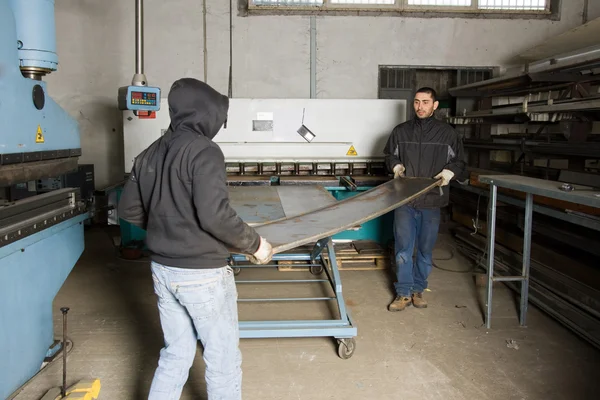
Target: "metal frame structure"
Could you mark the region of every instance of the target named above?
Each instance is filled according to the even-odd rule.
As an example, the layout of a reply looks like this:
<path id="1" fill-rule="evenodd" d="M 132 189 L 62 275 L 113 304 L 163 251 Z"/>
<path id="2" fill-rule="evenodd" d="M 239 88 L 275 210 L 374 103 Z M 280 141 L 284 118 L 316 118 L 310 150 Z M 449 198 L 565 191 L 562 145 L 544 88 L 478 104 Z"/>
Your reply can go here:
<path id="1" fill-rule="evenodd" d="M 480 182 L 489 184 L 489 192 L 487 246 L 488 250 L 487 259 L 487 300 L 485 316 L 486 327 L 491 329 L 491 323 L 493 292 L 493 282 L 521 282 L 520 312 L 520 325 L 525 327 L 528 305 L 531 240 L 533 207 L 533 196 L 537 195 L 592 207 L 600 208 L 600 193 L 591 191 L 586 188 L 576 188 L 570 192 L 561 190 L 558 182 L 513 175 L 488 175 L 479 177 Z M 523 261 L 522 272 L 521 276 L 494 276 L 494 254 L 495 244 L 496 210 L 498 194 L 498 187 L 520 191 L 526 193 L 524 224 Z"/>
<path id="2" fill-rule="evenodd" d="M 243 255 L 232 255 L 230 264 L 234 269 L 236 276 L 240 273 L 242 268 L 278 268 L 277 261 L 306 261 L 310 263 L 299 265 L 301 267 L 309 266 L 312 274 L 316 276 L 325 273 L 327 278 L 305 279 L 244 280 L 236 280 L 236 284 L 300 284 L 312 283 L 319 284 L 328 283 L 334 293 L 333 297 L 264 298 L 250 298 L 238 299 L 238 302 L 285 302 L 300 301 L 304 302 L 313 301 L 335 301 L 340 317 L 336 319 L 320 320 L 259 321 L 239 321 L 240 338 L 279 338 L 302 337 L 334 337 L 338 342 L 338 356 L 343 359 L 348 359 L 353 355 L 356 345 L 354 338 L 357 334 L 357 330 L 349 311 L 346 307 L 342 291 L 342 285 L 334 248 L 331 236 L 318 241 L 314 246 L 311 252 L 286 253 L 278 254 L 273 257 L 274 264 L 261 265 L 241 264 L 247 259 Z M 322 253 L 326 249 L 329 258 L 324 260 Z"/>

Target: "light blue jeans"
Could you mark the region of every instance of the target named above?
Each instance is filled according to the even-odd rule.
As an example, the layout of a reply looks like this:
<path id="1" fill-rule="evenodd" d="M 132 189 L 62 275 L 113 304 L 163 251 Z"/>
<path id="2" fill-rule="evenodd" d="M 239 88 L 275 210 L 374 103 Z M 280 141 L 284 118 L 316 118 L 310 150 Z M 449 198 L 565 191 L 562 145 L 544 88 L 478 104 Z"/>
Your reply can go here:
<path id="1" fill-rule="evenodd" d="M 233 270 L 229 267 L 210 269 L 184 269 L 169 267 L 153 262 L 151 266 L 155 292 L 158 297 L 158 306 L 165 344 L 162 350 L 152 383 L 148 400 L 176 400 L 180 398 L 196 353 L 197 340 L 201 341 L 204 349 L 203 356 L 206 366 L 205 376 L 209 400 L 241 400 L 242 373 L 241 368 L 241 353 L 239 349 L 239 332 L 237 306 L 237 294 Z"/>

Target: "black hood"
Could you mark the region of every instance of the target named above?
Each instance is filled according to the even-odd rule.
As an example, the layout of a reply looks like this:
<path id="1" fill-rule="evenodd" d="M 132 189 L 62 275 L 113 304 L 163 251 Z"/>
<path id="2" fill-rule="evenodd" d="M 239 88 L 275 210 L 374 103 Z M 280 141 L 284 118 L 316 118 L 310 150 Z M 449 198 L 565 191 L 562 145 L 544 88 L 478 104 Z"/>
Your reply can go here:
<path id="1" fill-rule="evenodd" d="M 183 78 L 174 82 L 171 88 L 168 96 L 168 100 L 171 123 L 170 127 L 172 131 L 183 130 L 188 130 L 207 137 L 212 140 L 222 127 L 227 118 L 229 103 L 229 99 L 215 90 L 207 84 L 196 79 L 190 78 Z"/>

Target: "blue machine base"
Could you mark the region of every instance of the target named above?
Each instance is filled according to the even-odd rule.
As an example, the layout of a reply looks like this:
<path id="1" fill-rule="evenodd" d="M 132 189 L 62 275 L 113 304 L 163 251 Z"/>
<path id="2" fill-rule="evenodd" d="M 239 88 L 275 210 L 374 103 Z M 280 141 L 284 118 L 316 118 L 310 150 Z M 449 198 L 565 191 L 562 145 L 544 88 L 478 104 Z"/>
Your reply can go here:
<path id="1" fill-rule="evenodd" d="M 0 248 L 0 369 L 1 373 L 0 386 L 0 398 L 6 398 L 39 371 L 50 347 L 53 345 L 54 331 L 52 308 L 53 300 L 82 253 L 84 248 L 84 220 L 90 217 L 86 213 L 6 246 Z"/>

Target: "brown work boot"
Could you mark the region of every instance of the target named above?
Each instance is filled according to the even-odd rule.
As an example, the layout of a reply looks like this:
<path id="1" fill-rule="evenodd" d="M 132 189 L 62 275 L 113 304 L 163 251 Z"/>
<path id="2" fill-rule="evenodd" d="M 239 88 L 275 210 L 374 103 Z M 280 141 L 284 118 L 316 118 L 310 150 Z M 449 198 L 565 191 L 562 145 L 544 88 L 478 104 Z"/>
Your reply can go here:
<path id="1" fill-rule="evenodd" d="M 409 297 L 397 296 L 396 297 L 392 303 L 388 306 L 388 310 L 393 312 L 405 310 L 404 309 L 411 304 L 411 300 Z"/>
<path id="2" fill-rule="evenodd" d="M 423 298 L 423 296 L 421 292 L 419 293 L 413 293 L 412 296 L 412 303 L 414 307 L 419 308 L 427 308 L 427 303 Z"/>

